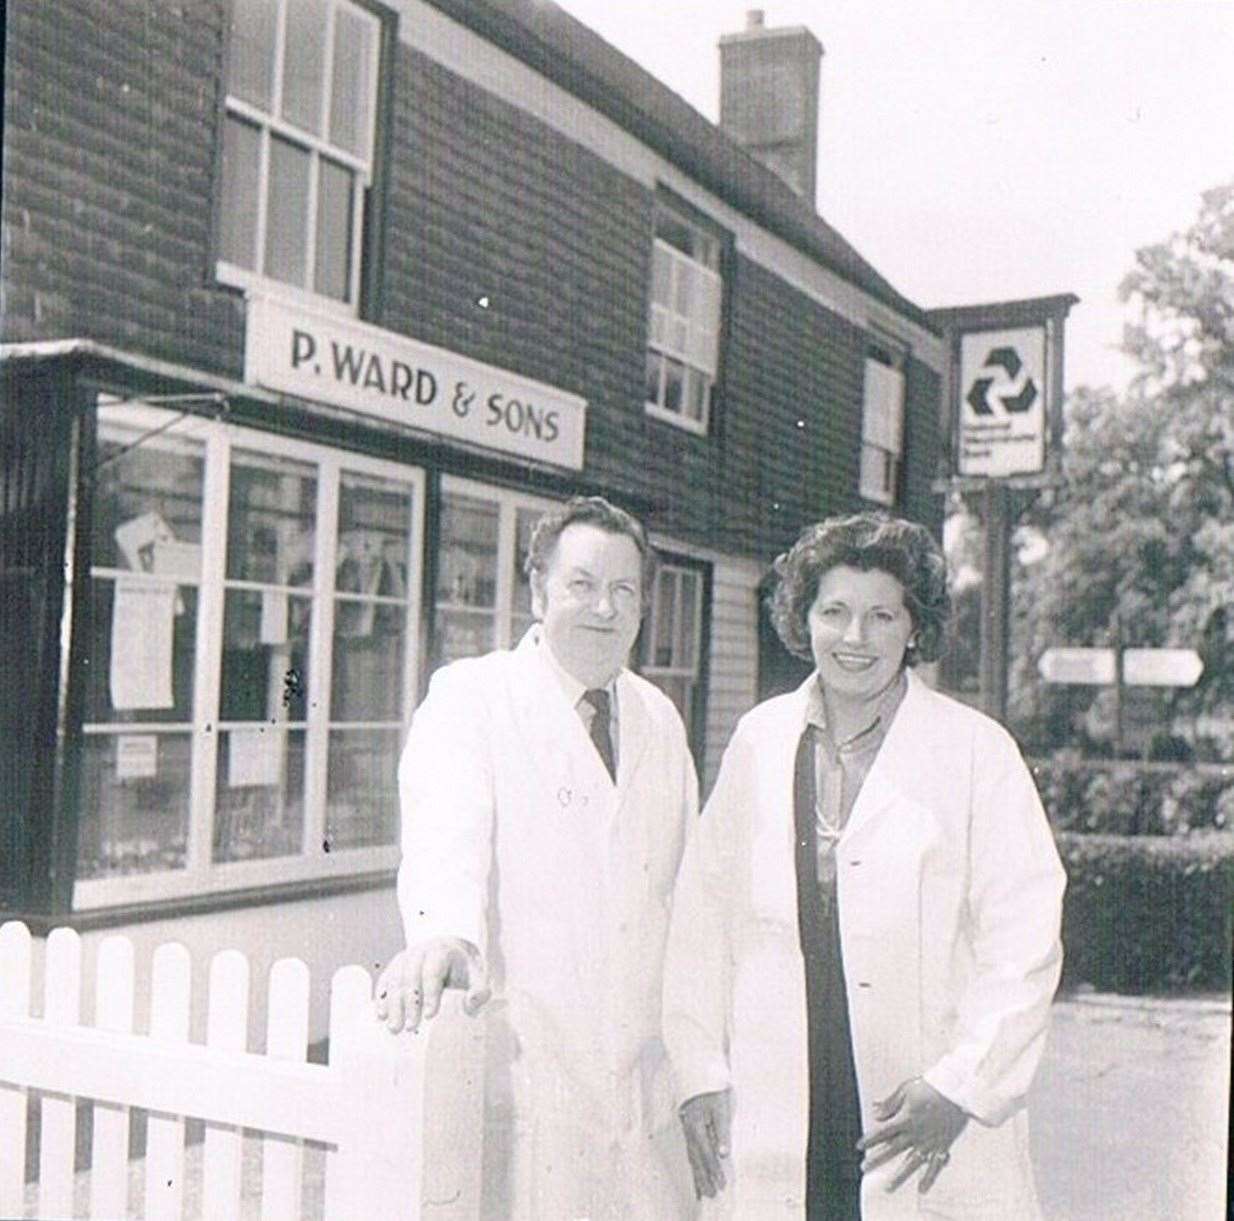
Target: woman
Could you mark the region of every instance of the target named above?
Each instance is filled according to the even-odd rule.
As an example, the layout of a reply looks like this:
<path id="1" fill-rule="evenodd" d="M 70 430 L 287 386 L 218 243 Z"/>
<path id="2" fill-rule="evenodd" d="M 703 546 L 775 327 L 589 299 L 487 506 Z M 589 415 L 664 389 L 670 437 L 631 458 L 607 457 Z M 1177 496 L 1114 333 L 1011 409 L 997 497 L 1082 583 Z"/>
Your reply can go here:
<path id="1" fill-rule="evenodd" d="M 1059 926 L 1064 877 L 1033 782 L 1011 738 L 994 721 L 925 687 L 911 669 L 938 656 L 949 606 L 944 557 L 925 528 L 876 513 L 815 524 L 777 564 L 771 617 L 787 648 L 814 661 L 815 671 L 797 691 L 765 701 L 740 720 L 684 860 L 675 895 L 665 993 L 665 1021 L 697 1191 L 741 1219 L 780 1216 L 871 1220 L 912 1216 L 1008 1219 L 1038 1217 L 1029 1164 L 1024 1097 L 1041 1055 L 1061 961 Z"/>

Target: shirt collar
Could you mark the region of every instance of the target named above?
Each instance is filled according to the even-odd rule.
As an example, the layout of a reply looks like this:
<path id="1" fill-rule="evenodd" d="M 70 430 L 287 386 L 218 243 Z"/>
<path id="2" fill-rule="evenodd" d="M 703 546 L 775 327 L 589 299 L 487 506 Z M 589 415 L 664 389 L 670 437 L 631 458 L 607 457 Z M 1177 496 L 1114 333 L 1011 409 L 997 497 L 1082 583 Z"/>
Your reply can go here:
<path id="1" fill-rule="evenodd" d="M 548 669 L 558 683 L 570 706 L 575 708 L 588 688 L 562 667 L 552 650 L 539 624 L 533 628 L 538 655 L 542 657 Z M 616 679 L 607 684 L 603 689 L 609 693 L 614 715 L 616 708 Z"/>
<path id="2" fill-rule="evenodd" d="M 837 748 L 858 741 L 877 727 L 884 735 L 907 690 L 907 675 L 902 669 L 872 707 L 869 722 L 860 730 L 844 742 L 834 744 Z M 830 735 L 822 684 L 816 671 L 808 687 L 805 717 L 806 723 Z"/>

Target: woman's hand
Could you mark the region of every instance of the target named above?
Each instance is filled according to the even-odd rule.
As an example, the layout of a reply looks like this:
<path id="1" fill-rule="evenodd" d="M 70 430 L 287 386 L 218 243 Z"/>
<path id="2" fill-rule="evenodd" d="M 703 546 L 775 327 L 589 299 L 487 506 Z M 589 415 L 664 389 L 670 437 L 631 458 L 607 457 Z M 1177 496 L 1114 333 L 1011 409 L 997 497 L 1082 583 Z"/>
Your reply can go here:
<path id="1" fill-rule="evenodd" d="M 886 1187 L 886 1191 L 895 1191 L 922 1166 L 926 1167 L 918 1186 L 919 1193 L 928 1191 L 949 1159 L 950 1147 L 967 1123 L 968 1116 L 964 1111 L 920 1078 L 913 1078 L 899 1085 L 888 1098 L 874 1104 L 876 1117 L 882 1122 L 858 1141 L 858 1149 L 867 1154 L 862 1164 L 862 1172 L 868 1172 L 901 1153 L 906 1153 L 904 1161 Z"/>

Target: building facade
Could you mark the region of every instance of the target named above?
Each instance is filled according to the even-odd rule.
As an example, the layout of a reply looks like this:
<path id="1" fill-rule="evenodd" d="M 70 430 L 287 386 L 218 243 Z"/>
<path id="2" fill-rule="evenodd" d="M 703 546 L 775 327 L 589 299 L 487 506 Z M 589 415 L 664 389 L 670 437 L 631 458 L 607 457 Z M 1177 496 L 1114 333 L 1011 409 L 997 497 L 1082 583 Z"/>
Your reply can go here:
<path id="1" fill-rule="evenodd" d="M 453 658 L 515 643 L 531 621 L 522 564 L 531 525 L 543 508 L 579 492 L 608 495 L 648 521 L 663 563 L 634 663 L 678 703 L 706 786 L 738 715 L 794 673 L 760 618 L 759 583 L 802 525 L 829 513 L 882 504 L 935 526 L 941 345 L 929 322 L 817 215 L 783 140 L 750 131 L 752 106 L 720 129 L 562 11 L 531 0 L 141 0 L 14 0 L 7 6 L 0 354 L 0 568 L 6 624 L 0 815 L 0 909 L 31 920 L 189 941 L 338 962 L 382 957 L 399 939 L 391 886 L 397 861 L 396 763 L 402 736 L 433 668 Z M 726 98 L 772 85 L 761 42 L 778 63 L 792 41 L 816 92 L 821 49 L 808 32 L 750 28 L 726 60 Z M 814 146 L 817 104 L 801 135 Z"/>

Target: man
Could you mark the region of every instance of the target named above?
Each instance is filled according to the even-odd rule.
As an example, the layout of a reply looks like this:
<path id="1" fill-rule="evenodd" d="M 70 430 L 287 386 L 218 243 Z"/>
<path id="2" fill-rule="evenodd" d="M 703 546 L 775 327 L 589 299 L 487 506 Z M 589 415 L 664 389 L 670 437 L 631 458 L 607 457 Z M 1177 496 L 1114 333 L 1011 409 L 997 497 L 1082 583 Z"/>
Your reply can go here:
<path id="1" fill-rule="evenodd" d="M 437 1012 L 444 986 L 464 987 L 467 1012 L 486 1006 L 487 1034 L 483 1192 L 485 1217 L 533 1219 L 676 1218 L 691 1208 L 688 1164 L 675 1116 L 660 1029 L 662 966 L 671 894 L 689 822 L 697 813 L 697 784 L 680 717 L 663 693 L 625 668 L 654 576 L 654 554 L 638 521 L 599 497 L 577 498 L 541 520 L 533 534 L 527 564 L 536 624 L 516 648 L 454 663 L 437 672 L 412 725 L 399 768 L 404 847 L 397 888 L 408 946 L 378 983 L 377 1015 L 393 1030 L 414 1029 Z"/>

